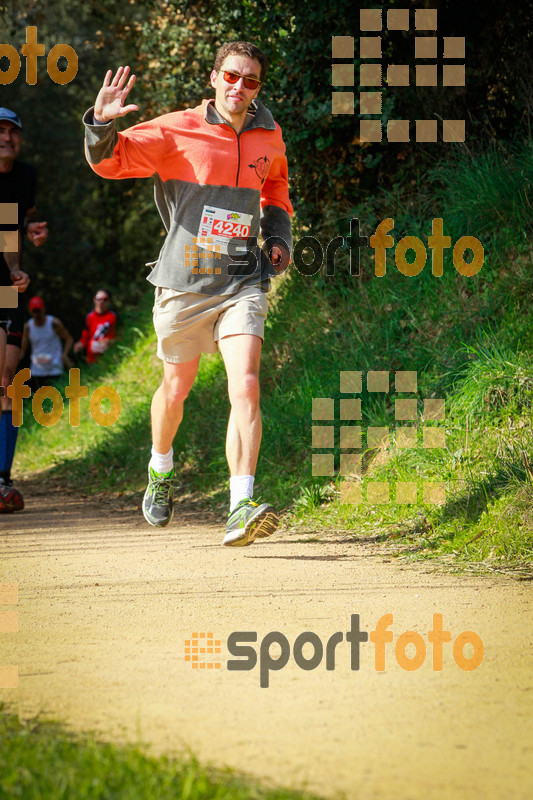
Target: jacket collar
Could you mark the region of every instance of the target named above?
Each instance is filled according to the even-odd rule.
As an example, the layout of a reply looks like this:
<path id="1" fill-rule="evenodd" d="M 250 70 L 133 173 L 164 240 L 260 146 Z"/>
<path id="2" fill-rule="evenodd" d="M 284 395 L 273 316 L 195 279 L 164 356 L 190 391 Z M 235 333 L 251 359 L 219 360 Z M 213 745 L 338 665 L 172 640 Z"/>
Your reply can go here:
<path id="1" fill-rule="evenodd" d="M 252 119 L 247 120 L 242 131 L 249 130 L 256 128 L 262 128 L 268 130 L 275 130 L 276 126 L 271 112 L 258 100 L 253 100 L 249 108 L 249 113 L 253 114 Z M 226 120 L 220 115 L 215 106 L 215 101 L 211 99 L 203 101 L 204 111 L 204 118 L 210 124 L 228 124 Z"/>

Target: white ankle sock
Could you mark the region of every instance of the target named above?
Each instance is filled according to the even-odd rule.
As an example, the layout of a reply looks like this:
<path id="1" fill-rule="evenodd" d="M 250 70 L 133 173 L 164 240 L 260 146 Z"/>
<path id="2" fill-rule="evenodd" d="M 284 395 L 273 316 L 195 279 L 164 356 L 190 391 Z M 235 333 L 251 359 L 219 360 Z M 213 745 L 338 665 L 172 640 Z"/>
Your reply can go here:
<path id="1" fill-rule="evenodd" d="M 160 474 L 168 474 L 173 468 L 173 450 L 172 446 L 166 454 L 161 454 L 156 451 L 152 445 L 151 454 L 151 458 L 149 466 L 156 472 Z"/>
<path id="2" fill-rule="evenodd" d="M 254 481 L 254 476 L 248 475 L 243 476 L 234 476 L 230 477 L 230 513 L 240 501 L 246 498 L 251 499 L 253 495 Z"/>

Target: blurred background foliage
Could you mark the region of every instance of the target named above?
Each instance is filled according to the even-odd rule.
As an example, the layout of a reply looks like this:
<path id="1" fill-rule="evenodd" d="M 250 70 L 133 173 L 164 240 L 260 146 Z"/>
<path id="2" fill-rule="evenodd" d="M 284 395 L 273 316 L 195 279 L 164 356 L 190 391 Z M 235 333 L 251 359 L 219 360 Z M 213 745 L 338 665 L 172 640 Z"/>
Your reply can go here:
<path id="1" fill-rule="evenodd" d="M 107 69 L 128 62 L 138 77 L 132 96 L 141 109 L 118 124 L 123 127 L 160 114 L 194 105 L 212 93 L 208 80 L 217 47 L 231 39 L 254 40 L 267 54 L 272 65 L 261 97 L 282 127 L 288 154 L 297 233 L 311 232 L 323 241 L 347 229 L 348 219 L 378 191 L 392 192 L 396 198 L 417 192 L 420 172 L 431 167 L 438 187 L 440 165 L 456 155 L 458 145 L 360 144 L 356 116 L 331 116 L 331 36 L 354 35 L 358 67 L 359 9 L 368 5 L 349 0 L 276 2 L 245 0 L 236 6 L 220 0 L 189 2 L 182 0 L 70 0 L 58 3 L 53 0 L 1 1 L 2 41 L 21 49 L 27 25 L 36 25 L 47 52 L 55 43 L 66 42 L 75 48 L 79 58 L 79 73 L 69 85 L 57 85 L 47 76 L 45 59 L 39 59 L 38 85 L 26 85 L 24 60 L 18 79 L 1 87 L 1 104 L 16 109 L 25 125 L 22 158 L 38 167 L 38 209 L 49 224 L 51 235 L 46 245 L 38 250 L 27 245 L 24 262 L 33 279 L 30 293 L 42 293 L 52 310 L 77 334 L 96 287 L 102 283 L 114 290 L 119 311 L 136 305 L 146 288 L 144 263 L 155 259 L 162 241 L 162 226 L 153 204 L 151 181 L 104 181 L 93 174 L 84 161 L 81 115 L 92 104 Z M 462 149 L 471 155 L 492 144 L 501 150 L 529 138 L 533 105 L 531 82 L 532 7 L 518 2 L 432 0 L 410 4 L 415 8 L 438 7 L 440 35 L 466 36 L 467 88 L 384 89 L 384 118 L 466 117 L 468 142 Z M 413 63 L 412 33 L 384 33 L 384 60 Z M 405 7 L 406 0 L 396 0 L 373 7 Z M 387 193 L 372 213 L 381 214 Z"/>
<path id="2" fill-rule="evenodd" d="M 427 240 L 433 218 L 442 218 L 453 243 L 466 234 L 479 238 L 485 248 L 483 269 L 468 279 L 454 269 L 450 247 L 444 253 L 444 275 L 433 277 L 429 253 L 425 269 L 415 278 L 400 274 L 389 249 L 386 276 L 375 279 L 372 251 L 361 247 L 361 272 L 350 271 L 347 249 L 336 254 L 334 274 L 309 263 L 305 276 L 292 267 L 272 291 L 261 374 L 263 439 L 258 468 L 258 489 L 300 524 L 372 534 L 398 529 L 414 554 L 443 554 L 520 566 L 533 554 L 533 474 L 529 457 L 533 447 L 531 363 L 532 225 L 533 148 L 531 139 L 533 6 L 513 0 L 504 4 L 491 0 L 394 0 L 388 3 L 318 2 L 240 2 L 165 0 L 82 0 L 11 2 L 2 5 L 3 41 L 22 46 L 26 25 L 35 25 L 47 51 L 58 42 L 71 44 L 79 55 L 79 74 L 69 85 L 59 86 L 50 81 L 42 58 L 37 86 L 27 86 L 23 71 L 12 84 L 1 86 L 2 103 L 20 113 L 24 126 L 23 158 L 39 167 L 38 206 L 50 225 L 51 237 L 43 248 L 26 247 L 25 264 L 32 277 L 31 293 L 40 293 L 76 336 L 98 284 L 112 288 L 122 322 L 121 341 L 85 378 L 91 391 L 103 382 L 112 384 L 124 399 L 119 423 L 109 428 L 95 426 L 87 415 L 74 433 L 66 418 L 50 429 L 34 424 L 29 413 L 20 437 L 16 467 L 34 480 L 41 470 L 48 485 L 141 496 L 150 448 L 149 399 L 160 378 L 145 263 L 157 257 L 164 233 L 153 202 L 151 181 L 105 181 L 93 174 L 84 160 L 82 114 L 92 104 L 107 69 L 128 63 L 138 77 L 131 96 L 140 109 L 117 124 L 121 128 L 213 96 L 209 78 L 218 45 L 235 38 L 255 41 L 270 58 L 270 71 L 260 95 L 281 125 L 287 148 L 295 236 L 313 235 L 325 246 L 334 236 L 349 234 L 351 218 L 359 218 L 361 236 L 370 236 L 381 219 L 394 219 L 393 240 L 409 235 Z M 339 397 L 339 370 L 416 370 L 419 397 L 446 397 L 446 448 L 402 450 L 366 448 L 363 484 L 377 475 L 387 480 L 416 480 L 423 474 L 448 484 L 445 506 L 387 504 L 356 507 L 340 502 L 340 478 L 312 477 L 310 435 L 312 397 Z M 355 115 L 331 116 L 331 36 L 355 37 L 355 75 L 358 67 L 359 10 L 363 7 L 402 8 L 438 8 L 438 36 L 466 37 L 466 87 L 383 87 L 383 119 L 467 119 L 465 144 L 361 143 L 358 137 L 358 90 L 354 87 Z M 227 498 L 225 450 L 226 378 L 220 357 L 204 357 L 174 447 L 181 499 L 192 497 L 225 511 Z M 414 64 L 413 33 L 383 31 L 383 63 Z M 392 416 L 391 396 L 363 393 L 364 425 L 387 426 Z"/>

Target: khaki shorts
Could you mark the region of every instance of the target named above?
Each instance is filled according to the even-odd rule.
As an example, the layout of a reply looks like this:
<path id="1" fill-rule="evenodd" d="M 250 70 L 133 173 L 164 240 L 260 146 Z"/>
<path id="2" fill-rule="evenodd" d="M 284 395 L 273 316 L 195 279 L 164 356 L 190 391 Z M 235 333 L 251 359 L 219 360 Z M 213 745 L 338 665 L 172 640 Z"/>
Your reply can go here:
<path id="1" fill-rule="evenodd" d="M 187 292 L 181 292 L 170 288 L 156 287 L 153 314 L 154 326 L 158 341 L 157 356 L 163 360 L 172 363 L 182 363 L 193 359 L 201 353 L 217 353 L 217 342 L 221 337 L 238 334 L 252 334 L 264 339 L 264 324 L 268 310 L 266 294 L 256 287 L 247 287 L 232 295 L 209 295 Z"/>

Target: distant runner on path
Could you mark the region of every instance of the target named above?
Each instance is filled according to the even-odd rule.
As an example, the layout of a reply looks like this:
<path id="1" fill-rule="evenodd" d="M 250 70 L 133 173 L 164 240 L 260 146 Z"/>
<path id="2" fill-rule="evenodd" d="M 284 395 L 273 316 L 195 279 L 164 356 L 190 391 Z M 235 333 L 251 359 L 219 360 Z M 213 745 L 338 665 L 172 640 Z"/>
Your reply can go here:
<path id="1" fill-rule="evenodd" d="M 117 318 L 115 312 L 110 310 L 111 296 L 109 291 L 101 288 L 96 293 L 94 299 L 94 310 L 88 314 L 85 320 L 85 326 L 80 339 L 74 346 L 74 352 L 79 353 L 85 350 L 87 363 L 95 363 L 102 354 L 106 352 L 112 342 L 115 338 Z"/>
<path id="2" fill-rule="evenodd" d="M 73 344 L 73 338 L 61 321 L 56 317 L 46 314 L 45 304 L 41 297 L 35 296 L 29 301 L 28 307 L 31 317 L 24 326 L 20 359 L 22 360 L 31 344 L 31 374 L 30 385 L 35 390 L 43 386 L 47 386 L 62 375 L 65 369 L 69 369 L 75 366 L 68 356 Z"/>
<path id="3" fill-rule="evenodd" d="M 226 368 L 231 409 L 227 430 L 226 453 L 230 471 L 230 507 L 223 544 L 242 546 L 275 532 L 279 518 L 272 505 L 252 502 L 254 479 L 261 437 L 261 420 L 259 398 L 259 369 L 267 306 L 265 293 L 270 287 L 269 275 L 284 271 L 290 260 L 292 207 L 289 199 L 287 164 L 281 130 L 266 107 L 256 99 L 267 70 L 267 57 L 254 45 L 247 42 L 228 42 L 218 50 L 210 79 L 216 97 L 188 110 L 166 114 L 117 134 L 113 120 L 139 108 L 135 104 L 124 105 L 136 77 L 120 66 L 114 76 L 108 71 L 93 108 L 85 113 L 87 162 L 99 176 L 110 178 L 154 177 L 156 203 L 168 234 L 148 280 L 155 286 L 154 324 L 158 340 L 158 355 L 163 361 L 163 379 L 152 400 L 152 455 L 149 466 L 149 480 L 143 503 L 143 514 L 151 525 L 166 526 L 173 514 L 173 440 L 183 416 L 183 404 L 195 381 L 202 352 L 213 353 L 219 348 Z M 260 232 L 265 241 L 266 253 L 255 245 Z"/>

